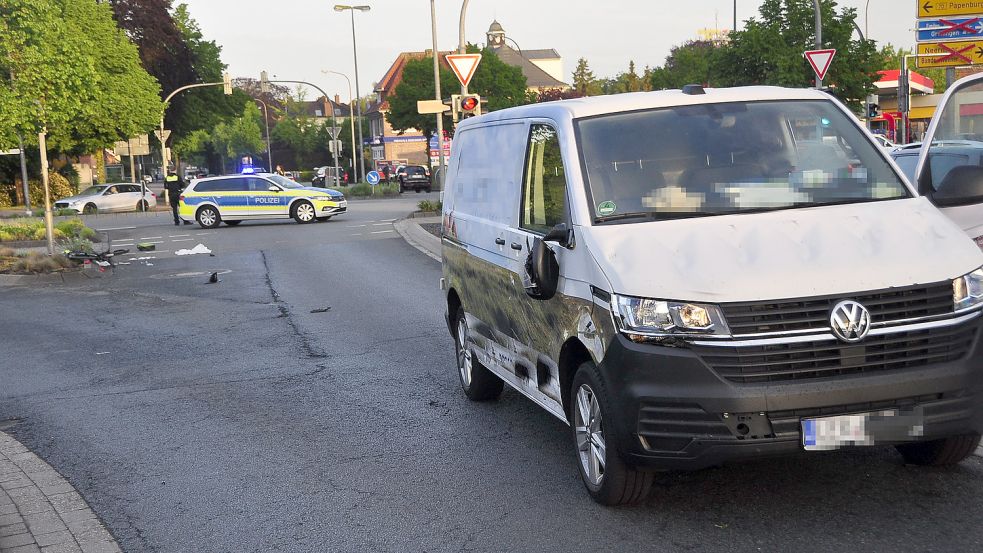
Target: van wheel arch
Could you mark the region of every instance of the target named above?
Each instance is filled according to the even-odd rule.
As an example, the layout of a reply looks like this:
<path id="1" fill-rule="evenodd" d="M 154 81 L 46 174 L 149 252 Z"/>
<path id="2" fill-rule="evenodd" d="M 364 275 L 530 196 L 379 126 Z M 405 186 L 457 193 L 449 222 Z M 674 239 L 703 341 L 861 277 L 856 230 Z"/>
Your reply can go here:
<path id="1" fill-rule="evenodd" d="M 572 392 L 571 388 L 573 379 L 579 368 L 585 362 L 597 363 L 586 346 L 576 337 L 570 337 L 563 345 L 560 351 L 558 362 L 558 369 L 559 385 L 561 393 L 562 405 L 568 421 L 572 420 L 570 408 Z"/>
<path id="2" fill-rule="evenodd" d="M 455 335 L 456 330 L 453 325 L 454 325 L 453 317 L 454 317 L 458 310 L 463 305 L 456 290 L 452 288 L 449 291 L 447 295 L 447 316 L 446 316 L 448 328 L 452 335 Z"/>

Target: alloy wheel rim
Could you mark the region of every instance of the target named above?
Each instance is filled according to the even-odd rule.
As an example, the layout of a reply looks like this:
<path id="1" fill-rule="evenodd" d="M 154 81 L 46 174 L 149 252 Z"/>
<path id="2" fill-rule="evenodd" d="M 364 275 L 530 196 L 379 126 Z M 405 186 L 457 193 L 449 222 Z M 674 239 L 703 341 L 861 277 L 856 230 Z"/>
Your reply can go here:
<path id="1" fill-rule="evenodd" d="M 468 331 L 466 321 L 462 318 L 459 322 L 457 335 L 458 339 L 458 365 L 461 378 L 465 387 L 470 387 L 472 376 L 472 354 L 467 346 L 468 338 Z"/>
<path id="2" fill-rule="evenodd" d="M 307 204 L 303 204 L 298 207 L 297 211 L 299 219 L 306 221 L 313 219 L 315 215 L 313 207 Z"/>
<path id="3" fill-rule="evenodd" d="M 606 461 L 606 444 L 603 433 L 601 412 L 596 396 L 591 388 L 584 383 L 578 390 L 574 408 L 576 440 L 581 467 L 586 478 L 592 485 L 599 486 L 603 479 Z"/>
<path id="4" fill-rule="evenodd" d="M 206 226 L 210 226 L 214 224 L 215 220 L 215 215 L 213 211 L 209 209 L 205 209 L 201 214 L 201 220 Z"/>

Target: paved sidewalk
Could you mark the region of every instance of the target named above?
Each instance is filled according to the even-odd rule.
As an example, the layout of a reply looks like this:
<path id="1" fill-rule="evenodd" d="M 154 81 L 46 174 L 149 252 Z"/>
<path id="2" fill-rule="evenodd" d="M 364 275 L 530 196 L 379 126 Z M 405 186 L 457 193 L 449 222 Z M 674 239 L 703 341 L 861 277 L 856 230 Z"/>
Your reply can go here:
<path id="1" fill-rule="evenodd" d="M 0 432 L 0 553 L 117 553 L 121 551 L 115 540 L 72 486 L 54 469 L 6 433 Z"/>
<path id="2" fill-rule="evenodd" d="M 396 221 L 394 225 L 397 231 L 404 239 L 408 243 L 425 254 L 439 262 L 441 261 L 441 242 L 439 238 L 422 228 L 420 225 L 430 223 L 441 223 L 441 216 L 436 217 L 418 218 L 409 218 Z"/>

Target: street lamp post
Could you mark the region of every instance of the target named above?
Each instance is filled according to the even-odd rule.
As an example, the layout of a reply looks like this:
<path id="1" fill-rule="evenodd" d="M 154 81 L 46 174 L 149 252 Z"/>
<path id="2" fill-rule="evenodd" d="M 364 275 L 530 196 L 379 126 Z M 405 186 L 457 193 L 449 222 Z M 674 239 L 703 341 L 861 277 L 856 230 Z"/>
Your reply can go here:
<path id="1" fill-rule="evenodd" d="M 322 74 L 334 74 L 344 77 L 348 84 L 350 113 L 349 115 L 351 131 L 352 151 L 351 169 L 352 173 L 352 181 L 354 181 L 355 165 L 355 152 L 359 151 L 355 142 L 355 122 L 354 117 L 355 111 L 355 99 L 352 93 L 352 87 L 351 80 L 346 74 L 331 70 L 322 70 Z"/>
<path id="2" fill-rule="evenodd" d="M 270 172 L 273 172 L 273 163 L 271 151 L 271 146 L 269 126 L 268 111 L 268 106 L 263 100 L 254 98 L 254 101 L 258 102 L 263 105 L 264 111 L 264 121 L 265 125 L 266 137 L 268 160 L 269 167 L 268 168 Z"/>
<path id="3" fill-rule="evenodd" d="M 352 155 L 358 154 L 361 178 L 365 177 L 364 156 L 362 153 L 362 145 L 364 141 L 362 134 L 361 121 L 362 116 L 360 94 L 358 78 L 357 47 L 354 17 L 354 10 L 365 12 L 372 8 L 367 5 L 359 5 L 355 6 L 338 4 L 334 6 L 334 10 L 338 12 L 350 11 L 351 15 L 352 34 L 353 44 L 354 72 L 357 107 L 358 135 L 359 141 L 356 152 Z"/>
<path id="4" fill-rule="evenodd" d="M 437 41 L 436 26 L 436 19 L 435 0 L 430 0 L 431 8 L 432 32 L 433 58 L 433 65 L 435 84 L 435 99 L 440 102 L 442 98 L 440 85 L 439 64 L 439 53 Z M 440 190 L 443 190 L 443 184 L 445 161 L 443 143 L 444 136 L 443 129 L 443 113 L 436 113 L 437 141 L 440 177 L 437 179 Z"/>
<path id="5" fill-rule="evenodd" d="M 463 0 L 460 16 L 459 25 L 459 37 L 458 54 L 466 54 L 465 23 L 465 18 L 469 0 Z M 468 94 L 468 89 L 467 85 L 462 83 L 461 86 L 461 95 L 463 96 Z"/>

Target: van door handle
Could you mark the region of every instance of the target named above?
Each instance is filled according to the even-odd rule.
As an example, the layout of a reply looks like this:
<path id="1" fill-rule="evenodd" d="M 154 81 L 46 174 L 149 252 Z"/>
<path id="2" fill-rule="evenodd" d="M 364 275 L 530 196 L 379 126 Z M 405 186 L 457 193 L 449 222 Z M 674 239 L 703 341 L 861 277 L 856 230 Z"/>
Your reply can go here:
<path id="1" fill-rule="evenodd" d="M 496 238 L 495 240 L 495 244 L 504 246 L 506 242 L 504 238 Z"/>
<path id="2" fill-rule="evenodd" d="M 513 250 L 520 251 L 522 250 L 522 246 L 521 244 L 516 242 L 512 242 L 511 245 L 511 247 Z"/>

